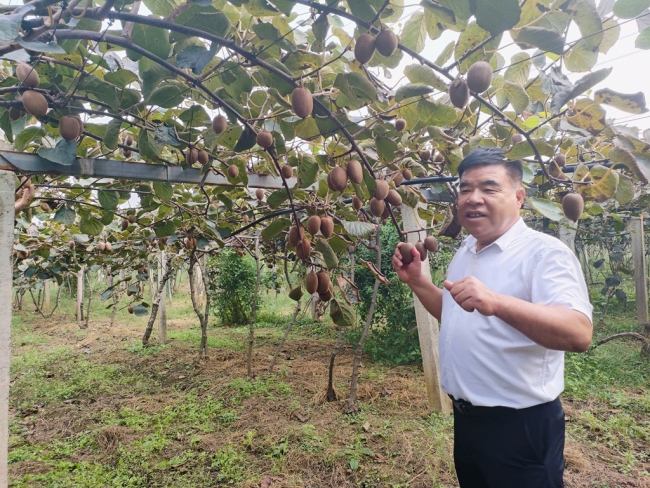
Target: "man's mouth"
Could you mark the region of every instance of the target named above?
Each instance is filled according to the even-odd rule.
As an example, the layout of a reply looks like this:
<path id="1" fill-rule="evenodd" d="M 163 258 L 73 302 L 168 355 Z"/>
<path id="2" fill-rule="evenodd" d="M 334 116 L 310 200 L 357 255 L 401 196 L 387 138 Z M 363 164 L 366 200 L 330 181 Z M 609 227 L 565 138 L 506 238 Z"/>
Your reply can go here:
<path id="1" fill-rule="evenodd" d="M 468 219 L 477 219 L 485 217 L 485 214 L 478 212 L 468 212 L 467 211 L 466 216 Z"/>

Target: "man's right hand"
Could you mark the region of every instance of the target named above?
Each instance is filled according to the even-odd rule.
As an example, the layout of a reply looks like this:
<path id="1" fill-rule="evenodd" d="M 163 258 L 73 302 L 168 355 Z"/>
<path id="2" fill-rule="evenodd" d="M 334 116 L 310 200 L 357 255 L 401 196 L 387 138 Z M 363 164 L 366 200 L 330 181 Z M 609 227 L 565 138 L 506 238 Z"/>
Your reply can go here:
<path id="1" fill-rule="evenodd" d="M 407 265 L 403 263 L 400 248 L 405 243 L 401 242 L 396 247 L 392 260 L 392 265 L 400 280 L 410 286 L 418 284 L 422 277 L 421 266 L 421 259 L 419 253 L 415 247 L 412 248 L 412 254 L 413 258 L 411 262 Z"/>

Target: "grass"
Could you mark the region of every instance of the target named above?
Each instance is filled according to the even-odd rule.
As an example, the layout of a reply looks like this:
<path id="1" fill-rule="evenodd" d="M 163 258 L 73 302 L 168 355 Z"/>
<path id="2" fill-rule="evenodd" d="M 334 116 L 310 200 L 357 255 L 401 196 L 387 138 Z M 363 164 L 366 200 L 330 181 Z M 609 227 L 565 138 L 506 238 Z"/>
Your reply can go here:
<path id="1" fill-rule="evenodd" d="M 266 373 L 271 356 L 293 313 L 294 302 L 281 295 L 264 299 L 264 310 L 258 314 L 252 379 L 246 376 L 246 350 L 249 327 L 209 327 L 209 359 L 199 360 L 197 354 L 200 332 L 184 288 L 168 303 L 169 343 L 143 348 L 139 342 L 147 320 L 119 311 L 114 327 L 107 328 L 111 312 L 94 300 L 89 328 L 81 331 L 73 320 L 43 319 L 27 310 L 14 315 L 11 375 L 10 487 L 195 487 L 228 486 L 259 487 L 263 477 L 271 477 L 274 487 L 325 486 L 396 487 L 456 487 L 452 456 L 453 422 L 448 416 L 429 412 L 421 372 L 417 365 L 392 367 L 364 358 L 359 389 L 360 413 L 344 415 L 342 402 L 326 403 L 323 399 L 330 352 L 337 334 L 329 323 L 315 324 L 305 319 L 299 320 L 280 356 L 274 376 Z M 567 414 L 566 487 L 603 487 L 640 486 L 650 483 L 650 361 L 641 357 L 636 342 L 612 342 L 581 355 L 567 353 L 564 403 Z M 597 339 L 618 331 L 639 329 L 631 318 L 631 308 L 615 302 L 610 309 L 604 330 L 596 330 Z M 346 397 L 352 362 L 352 348 L 345 349 L 338 358 L 334 384 L 342 400 Z"/>

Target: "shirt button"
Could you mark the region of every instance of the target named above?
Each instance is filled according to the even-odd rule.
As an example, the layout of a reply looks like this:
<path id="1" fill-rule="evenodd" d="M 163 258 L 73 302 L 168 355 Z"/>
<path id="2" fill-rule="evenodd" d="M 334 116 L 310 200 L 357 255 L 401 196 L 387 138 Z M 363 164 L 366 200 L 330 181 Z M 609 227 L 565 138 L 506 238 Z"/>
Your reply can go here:
<path id="1" fill-rule="evenodd" d="M 450 342 L 450 337 L 447 337 L 446 340 L 448 342 Z"/>

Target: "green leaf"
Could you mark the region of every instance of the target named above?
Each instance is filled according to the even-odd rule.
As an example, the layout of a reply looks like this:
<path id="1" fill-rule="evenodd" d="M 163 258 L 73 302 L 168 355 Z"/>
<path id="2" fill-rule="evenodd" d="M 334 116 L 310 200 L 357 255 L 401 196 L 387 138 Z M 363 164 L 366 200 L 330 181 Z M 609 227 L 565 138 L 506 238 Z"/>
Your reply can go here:
<path id="1" fill-rule="evenodd" d="M 237 142 L 237 143 L 233 149 L 236 152 L 242 152 L 247 150 L 253 147 L 256 143 L 256 133 L 250 129 L 246 128 L 241 134 Z"/>
<path id="2" fill-rule="evenodd" d="M 397 90 L 395 94 L 395 101 L 398 103 L 406 99 L 413 97 L 425 95 L 433 92 L 433 88 L 427 85 L 419 83 L 410 83 L 412 84 L 401 85 Z"/>
<path id="3" fill-rule="evenodd" d="M 565 39 L 562 34 L 554 30 L 535 26 L 525 26 L 518 31 L 516 39 L 516 43 L 524 49 L 528 49 L 537 48 L 545 52 L 549 52 L 562 55 L 564 51 Z"/>
<path id="4" fill-rule="evenodd" d="M 608 77 L 612 70 L 612 68 L 605 68 L 585 75 L 572 86 L 570 85 L 566 88 L 556 93 L 553 97 L 551 104 L 552 113 L 558 113 L 564 105 L 570 100 L 580 95 L 588 90 Z"/>
<path id="5" fill-rule="evenodd" d="M 153 105 L 157 105 L 163 108 L 173 108 L 182 103 L 184 100 L 189 90 L 185 85 L 177 82 L 162 83 L 159 88 L 154 91 L 148 101 L 149 104 Z"/>
<path id="6" fill-rule="evenodd" d="M 565 65 L 568 70 L 572 72 L 583 72 L 590 71 L 596 64 L 598 57 L 598 51 L 592 50 L 584 40 L 579 40 L 574 46 L 570 48 L 564 56 Z"/>
<path id="7" fill-rule="evenodd" d="M 58 44 L 54 42 L 48 42 L 48 43 L 37 41 L 28 42 L 23 40 L 22 38 L 18 37 L 17 41 L 20 46 L 27 50 L 44 53 L 59 54 L 66 54 L 65 49 Z"/>
<path id="8" fill-rule="evenodd" d="M 573 0 L 562 4 L 561 9 L 568 13 L 578 26 L 582 37 L 588 48 L 595 50 L 600 44 L 604 35 L 602 27 L 602 21 L 594 0 Z"/>
<path id="9" fill-rule="evenodd" d="M 315 183 L 318 173 L 319 167 L 316 161 L 312 155 L 308 153 L 302 153 L 299 155 L 300 161 L 298 168 L 298 188 L 306 188 Z"/>
<path id="10" fill-rule="evenodd" d="M 299 301 L 303 295 L 302 288 L 301 290 L 301 285 L 298 285 L 289 292 L 289 298 L 290 298 L 295 301 Z"/>
<path id="11" fill-rule="evenodd" d="M 626 149 L 619 147 L 613 147 L 606 156 L 616 164 L 622 164 L 628 167 L 640 181 L 646 184 L 650 181 L 650 161 L 639 152 L 632 152 Z"/>
<path id="12" fill-rule="evenodd" d="M 271 193 L 267 199 L 267 204 L 272 208 L 277 208 L 289 199 L 285 189 L 275 190 L 275 191 Z"/>
<path id="13" fill-rule="evenodd" d="M 291 220 L 286 218 L 279 218 L 274 221 L 261 232 L 262 239 L 271 239 L 277 236 L 283 231 L 291 226 Z"/>
<path id="14" fill-rule="evenodd" d="M 452 107 L 444 104 L 426 99 L 421 99 L 417 105 L 417 111 L 420 119 L 424 124 L 442 127 L 450 125 L 456 120 L 457 116 L 456 110 Z"/>
<path id="15" fill-rule="evenodd" d="M 613 13 L 618 17 L 624 19 L 631 19 L 636 17 L 640 14 L 646 9 L 650 7 L 650 0 L 617 0 L 613 7 Z"/>
<path id="16" fill-rule="evenodd" d="M 316 241 L 316 249 L 322 253 L 323 259 L 328 269 L 333 269 L 339 266 L 339 261 L 335 253 L 327 241 L 327 240 L 321 238 Z"/>
<path id="17" fill-rule="evenodd" d="M 347 0 L 347 3 L 353 15 L 361 19 L 366 21 L 370 21 L 374 19 L 376 12 L 375 8 L 366 0 Z"/>
<path id="18" fill-rule="evenodd" d="M 415 12 L 406 23 L 400 36 L 403 45 L 419 54 L 424 48 L 427 37 L 426 20 L 423 12 Z"/>
<path id="19" fill-rule="evenodd" d="M 171 45 L 169 41 L 169 31 L 161 28 L 135 23 L 132 32 L 131 38 L 133 43 L 139 46 L 157 56 L 163 59 L 167 59 L 171 52 Z M 127 49 L 127 54 L 129 58 L 135 61 L 139 60 L 143 56 L 139 54 Z"/>
<path id="20" fill-rule="evenodd" d="M 107 104 L 112 108 L 116 110 L 119 105 L 119 101 L 117 96 L 116 87 L 104 81 L 93 75 L 88 75 L 82 77 L 78 87 L 80 91 L 90 95 L 97 100 Z"/>
<path id="21" fill-rule="evenodd" d="M 519 21 L 521 15 L 521 11 L 518 0 L 476 0 L 476 9 L 475 14 L 478 26 L 489 32 L 492 36 L 496 36 L 501 33 L 514 27 Z"/>
<path id="22" fill-rule="evenodd" d="M 395 153 L 398 148 L 397 144 L 392 140 L 388 138 L 384 137 L 380 137 L 376 139 L 376 149 L 380 159 L 384 164 L 392 163 L 395 157 Z"/>
<path id="23" fill-rule="evenodd" d="M 650 27 L 646 27 L 638 36 L 635 41 L 635 48 L 646 50 L 650 49 Z"/>
<path id="24" fill-rule="evenodd" d="M 461 64 L 461 72 L 466 72 L 473 63 L 477 61 L 482 60 L 486 57 L 486 51 L 491 48 L 492 44 L 500 39 L 500 37 L 488 43 L 481 48 L 478 47 L 480 45 L 490 37 L 490 33 L 481 28 L 476 22 L 472 22 L 461 33 L 458 39 L 454 52 L 454 58 L 457 60 L 467 52 L 473 49 L 477 48 L 475 52 L 465 59 Z"/>
<path id="25" fill-rule="evenodd" d="M 118 71 L 106 73 L 104 76 L 104 80 L 108 82 L 121 88 L 124 88 L 131 83 L 139 81 L 139 79 L 135 73 L 126 69 L 119 69 Z"/>
<path id="26" fill-rule="evenodd" d="M 404 73 L 412 84 L 426 84 L 440 91 L 444 92 L 447 90 L 447 86 L 442 79 L 439 78 L 432 69 L 428 66 L 418 64 L 415 64 L 404 67 Z"/>
<path id="27" fill-rule="evenodd" d="M 526 140 L 519 143 L 515 144 L 505 153 L 510 160 L 516 160 L 531 156 L 535 154 L 531 145 Z M 554 152 L 554 147 L 543 139 L 533 139 L 533 142 L 541 155 L 549 157 L 553 156 Z"/>
<path id="28" fill-rule="evenodd" d="M 202 13 L 193 17 L 186 25 L 193 27 L 202 31 L 210 33 L 223 38 L 226 37 L 231 27 L 231 23 L 227 16 L 222 12 L 214 12 L 210 13 L 202 12 Z"/>
<path id="29" fill-rule="evenodd" d="M 167 237 L 173 235 L 176 231 L 176 226 L 172 220 L 165 221 L 159 221 L 154 224 L 154 230 L 157 237 Z"/>
<path id="30" fill-rule="evenodd" d="M 154 138 L 155 143 L 159 145 L 163 145 L 168 144 L 177 147 L 183 144 L 178 138 L 175 127 L 162 124 L 155 127 Z"/>
<path id="31" fill-rule="evenodd" d="M 54 216 L 54 222 L 61 223 L 66 225 L 70 225 L 74 223 L 76 215 L 75 210 L 66 205 L 62 205 L 56 212 Z"/>
<path id="32" fill-rule="evenodd" d="M 348 73 L 339 73 L 336 77 L 334 83 L 334 87 L 339 89 L 344 94 L 348 97 L 355 107 L 359 107 L 367 102 L 372 102 L 376 100 L 376 90 L 374 85 L 368 80 L 366 76 L 356 72 L 352 72 Z"/>
<path id="33" fill-rule="evenodd" d="M 528 106 L 530 102 L 529 97 L 522 85 L 505 81 L 502 88 L 508 100 L 512 105 L 517 114 L 521 114 Z"/>
<path id="34" fill-rule="evenodd" d="M 153 181 L 153 189 L 154 193 L 161 201 L 166 202 L 170 202 L 173 196 L 173 187 L 170 182 L 164 181 Z"/>
<path id="35" fill-rule="evenodd" d="M 148 316 L 149 312 L 148 308 L 141 304 L 139 304 L 132 308 L 134 308 L 134 315 L 138 317 Z"/>
<path id="36" fill-rule="evenodd" d="M 594 94 L 594 101 L 598 103 L 610 105 L 620 110 L 634 114 L 638 114 L 647 112 L 645 97 L 643 92 L 639 92 L 634 94 L 627 94 L 619 93 L 608 88 L 598 90 Z"/>
<path id="37" fill-rule="evenodd" d="M 46 134 L 44 129 L 40 127 L 28 127 L 23 130 L 15 137 L 14 142 L 14 148 L 18 151 L 23 151 L 31 142 L 38 141 L 42 136 L 43 138 Z"/>
<path id="38" fill-rule="evenodd" d="M 634 184 L 631 178 L 625 175 L 619 174 L 619 183 L 616 191 L 615 198 L 620 205 L 624 205 L 628 203 L 634 199 L 635 193 Z"/>
<path id="39" fill-rule="evenodd" d="M 178 117 L 185 125 L 187 127 L 195 127 L 209 125 L 210 121 L 210 117 L 207 113 L 204 107 L 200 105 L 193 105 L 192 107 L 182 112 Z"/>
<path id="40" fill-rule="evenodd" d="M 108 122 L 103 142 L 106 147 L 114 151 L 117 147 L 119 134 L 121 129 L 122 124 L 122 120 L 118 119 L 113 119 Z"/>
<path id="41" fill-rule="evenodd" d="M 42 147 L 38 149 L 37 153 L 42 157 L 50 161 L 63 165 L 71 165 L 75 160 L 76 156 L 77 144 L 75 140 L 69 141 L 62 139 L 56 143 L 55 148 L 50 148 Z"/>
<path id="42" fill-rule="evenodd" d="M 158 160 L 158 156 L 162 151 L 162 146 L 157 145 L 152 139 L 153 136 L 149 135 L 148 131 L 144 130 L 140 130 L 138 138 L 138 147 L 140 156 L 147 161 L 154 161 L 154 162 Z"/>
<path id="43" fill-rule="evenodd" d="M 12 42 L 19 36 L 21 23 L 23 16 L 22 14 L 11 14 L 0 16 L 0 41 L 4 44 Z"/>
<path id="44" fill-rule="evenodd" d="M 368 222 L 352 221 L 340 221 L 343 227 L 348 235 L 359 238 L 368 236 L 376 230 L 376 225 Z"/>
<path id="45" fill-rule="evenodd" d="M 176 60 L 179 67 L 184 68 L 191 68 L 194 74 L 200 74 L 204 69 L 213 59 L 218 49 L 219 45 L 215 42 L 212 42 L 210 51 L 203 46 L 195 46 L 197 45 L 190 46 L 178 53 Z"/>
<path id="46" fill-rule="evenodd" d="M 117 209 L 119 202 L 119 194 L 117 191 L 103 190 L 99 190 L 97 194 L 98 196 L 98 200 L 102 208 L 106 210 L 113 210 Z"/>
<path id="47" fill-rule="evenodd" d="M 110 225 L 114 219 L 115 215 L 114 212 L 110 211 L 104 211 L 106 212 L 102 212 L 101 222 L 106 226 L 106 225 Z"/>
<path id="48" fill-rule="evenodd" d="M 154 15 L 162 17 L 166 17 L 173 12 L 172 11 L 183 3 L 182 0 L 144 0 L 143 2 L 145 5 Z"/>
<path id="49" fill-rule="evenodd" d="M 335 324 L 340 327 L 351 327 L 356 323 L 356 319 L 354 309 L 349 305 L 343 301 L 339 301 L 332 298 L 330 308 L 330 316 Z"/>
<path id="50" fill-rule="evenodd" d="M 322 13 L 316 20 L 312 25 L 312 32 L 315 38 L 315 40 L 311 48 L 313 52 L 318 53 L 324 52 L 326 44 L 325 42 L 327 37 L 330 23 L 329 25 L 328 17 L 326 13 Z"/>
<path id="51" fill-rule="evenodd" d="M 613 19 L 607 19 L 603 24 L 603 30 L 605 31 L 603 39 L 599 47 L 599 52 L 605 54 L 615 45 L 619 38 L 621 29 L 617 21 Z"/>
<path id="52" fill-rule="evenodd" d="M 509 67 L 506 70 L 504 74 L 504 79 L 511 82 L 519 84 L 523 86 L 526 85 L 531 69 L 531 64 L 530 56 L 526 53 L 521 52 L 512 56 Z"/>
<path id="53" fill-rule="evenodd" d="M 89 235 L 95 236 L 101 234 L 104 227 L 100 220 L 92 216 L 90 216 L 81 219 L 79 226 L 79 230 L 83 233 Z"/>
<path id="54" fill-rule="evenodd" d="M 561 220 L 564 216 L 561 208 L 549 200 L 535 197 L 528 197 L 526 200 L 535 211 L 545 217 L 551 220 L 556 221 Z"/>

